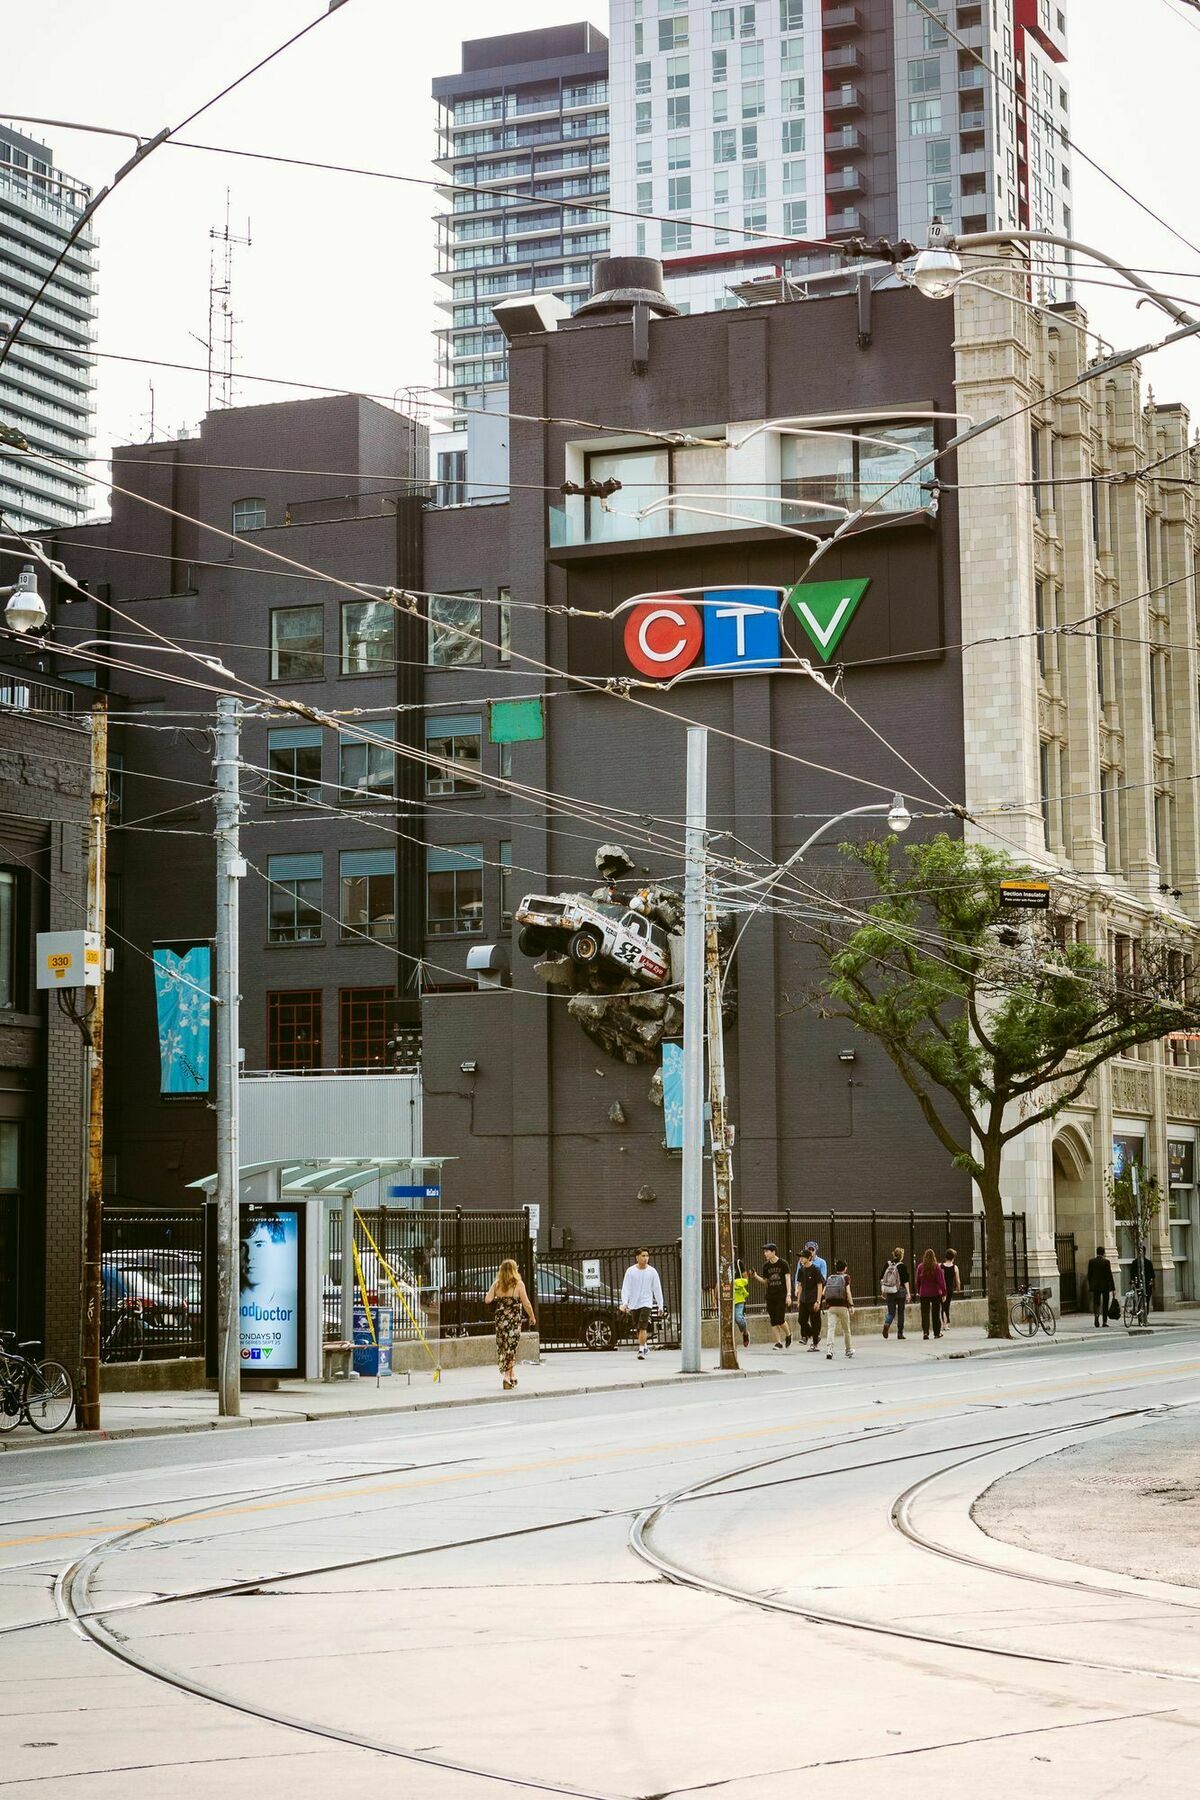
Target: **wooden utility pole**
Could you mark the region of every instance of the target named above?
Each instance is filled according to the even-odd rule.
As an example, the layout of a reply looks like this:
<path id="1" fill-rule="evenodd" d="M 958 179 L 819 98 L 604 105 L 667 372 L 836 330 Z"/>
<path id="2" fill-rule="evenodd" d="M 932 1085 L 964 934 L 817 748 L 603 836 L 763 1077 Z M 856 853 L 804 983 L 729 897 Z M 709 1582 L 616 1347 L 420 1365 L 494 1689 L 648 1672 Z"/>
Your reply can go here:
<path id="1" fill-rule="evenodd" d="M 87 881 L 87 929 L 98 937 L 101 955 L 99 982 L 92 991 L 93 1002 L 83 1021 L 88 1069 L 88 1107 L 84 1269 L 82 1296 L 82 1379 L 77 1411 L 78 1429 L 97 1430 L 100 1425 L 100 1363 L 102 1296 L 103 1168 L 103 1034 L 106 963 L 106 848 L 108 800 L 107 698 L 97 697 L 90 712 L 90 794 Z"/>
<path id="2" fill-rule="evenodd" d="M 710 897 L 705 908 L 705 977 L 710 1095 L 710 1111 L 717 1255 L 718 1331 L 721 1369 L 736 1370 L 739 1366 L 733 1335 L 732 1296 L 734 1265 L 732 1222 L 732 1157 L 729 1126 L 727 1121 L 723 1025 L 723 995 L 716 914 Z"/>

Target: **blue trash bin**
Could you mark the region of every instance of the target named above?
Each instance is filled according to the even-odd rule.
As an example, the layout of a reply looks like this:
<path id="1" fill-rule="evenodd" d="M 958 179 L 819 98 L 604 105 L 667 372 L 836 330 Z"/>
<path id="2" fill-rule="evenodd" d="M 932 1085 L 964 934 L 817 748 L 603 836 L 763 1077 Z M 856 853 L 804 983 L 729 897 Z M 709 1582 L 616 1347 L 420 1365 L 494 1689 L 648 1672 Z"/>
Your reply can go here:
<path id="1" fill-rule="evenodd" d="M 388 1376 L 392 1375 L 393 1311 L 388 1307 L 371 1308 L 371 1318 L 374 1325 L 375 1337 L 373 1341 L 366 1308 L 356 1305 L 353 1314 L 353 1366 L 355 1373 L 361 1376 Z"/>

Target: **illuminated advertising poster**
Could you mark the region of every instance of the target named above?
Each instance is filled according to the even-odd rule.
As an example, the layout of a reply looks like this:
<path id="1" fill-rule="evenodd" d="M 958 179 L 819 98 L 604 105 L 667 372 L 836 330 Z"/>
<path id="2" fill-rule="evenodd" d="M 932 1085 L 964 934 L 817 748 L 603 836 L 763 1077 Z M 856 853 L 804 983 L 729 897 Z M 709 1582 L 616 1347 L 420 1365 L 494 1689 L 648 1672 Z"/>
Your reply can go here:
<path id="1" fill-rule="evenodd" d="M 243 1373 L 299 1374 L 301 1342 L 300 1317 L 303 1270 L 299 1208 L 244 1202 L 240 1208 L 240 1286 L 239 1319 L 240 1359 Z"/>

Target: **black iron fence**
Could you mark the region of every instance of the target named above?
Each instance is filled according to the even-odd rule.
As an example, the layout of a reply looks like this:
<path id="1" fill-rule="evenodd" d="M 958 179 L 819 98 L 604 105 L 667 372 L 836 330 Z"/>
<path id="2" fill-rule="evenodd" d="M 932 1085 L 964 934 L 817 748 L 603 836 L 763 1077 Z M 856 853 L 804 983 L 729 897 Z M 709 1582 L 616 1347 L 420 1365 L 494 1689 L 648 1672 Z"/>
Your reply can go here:
<path id="1" fill-rule="evenodd" d="M 492 1318 L 482 1302 L 504 1259 L 515 1259 L 532 1295 L 533 1263 L 527 1212 L 446 1210 L 439 1212 L 387 1208 L 356 1211 L 354 1236 L 358 1262 L 354 1274 L 356 1305 L 364 1287 L 371 1304 L 391 1308 L 395 1340 L 478 1335 L 493 1330 Z M 330 1216 L 329 1261 L 323 1296 L 323 1318 L 327 1337 L 341 1334 L 342 1220 L 339 1211 Z"/>
<path id="2" fill-rule="evenodd" d="M 1065 1313 L 1080 1310 L 1080 1285 L 1078 1276 L 1076 1239 L 1073 1233 L 1056 1233 L 1054 1241 L 1059 1274 L 1060 1310 Z"/>
<path id="3" fill-rule="evenodd" d="M 536 1300 L 541 1348 L 552 1350 L 583 1348 L 600 1350 L 612 1348 L 632 1334 L 629 1317 L 620 1312 L 621 1289 L 627 1269 L 635 1262 L 637 1246 L 576 1251 L 552 1251 L 538 1258 L 536 1277 Z M 663 1309 L 652 1318 L 650 1339 L 664 1349 L 680 1344 L 680 1245 L 676 1242 L 650 1248 L 650 1263 L 658 1271 L 663 1292 Z"/>
<path id="4" fill-rule="evenodd" d="M 201 1356 L 204 1352 L 205 1270 L 203 1253 L 204 1223 L 202 1208 L 168 1213 L 154 1208 L 104 1207 L 101 1266 L 101 1359 L 113 1363 Z"/>

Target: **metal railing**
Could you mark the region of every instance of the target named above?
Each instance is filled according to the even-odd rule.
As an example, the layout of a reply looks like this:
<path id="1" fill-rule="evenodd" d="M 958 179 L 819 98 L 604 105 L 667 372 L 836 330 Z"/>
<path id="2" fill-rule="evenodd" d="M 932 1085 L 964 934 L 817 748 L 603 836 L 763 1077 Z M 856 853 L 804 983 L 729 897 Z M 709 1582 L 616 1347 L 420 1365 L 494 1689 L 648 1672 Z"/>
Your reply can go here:
<path id="1" fill-rule="evenodd" d="M 203 1356 L 204 1352 L 205 1269 L 203 1209 L 166 1212 L 151 1208 L 104 1207 L 101 1264 L 101 1359 L 109 1364 Z"/>
<path id="2" fill-rule="evenodd" d="M 0 675 L 0 709 L 22 711 L 34 711 L 60 716 L 73 715 L 75 696 L 71 690 L 58 688 L 8 675 Z"/>
<path id="3" fill-rule="evenodd" d="M 369 1304 L 393 1309 L 393 1340 L 416 1342 L 420 1334 L 427 1338 L 484 1335 L 493 1330 L 493 1321 L 482 1301 L 504 1259 L 515 1259 L 532 1293 L 533 1261 L 527 1212 L 445 1209 L 441 1212 L 392 1208 L 365 1209 L 355 1216 L 355 1247 Z M 329 1262 L 323 1293 L 323 1322 L 327 1337 L 341 1334 L 342 1218 L 337 1211 L 330 1217 Z M 363 1303 L 355 1270 L 355 1305 Z"/>

